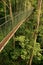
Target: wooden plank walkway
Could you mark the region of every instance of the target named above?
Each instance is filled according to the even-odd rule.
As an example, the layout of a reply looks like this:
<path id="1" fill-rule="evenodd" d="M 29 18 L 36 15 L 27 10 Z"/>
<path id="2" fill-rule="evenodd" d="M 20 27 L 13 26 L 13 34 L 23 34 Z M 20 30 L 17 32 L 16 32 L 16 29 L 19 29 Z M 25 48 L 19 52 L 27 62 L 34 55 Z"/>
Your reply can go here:
<path id="1" fill-rule="evenodd" d="M 8 35 L 0 42 L 0 53 L 6 45 L 13 36 L 15 33 L 23 23 L 24 21 L 25 23 L 25 21 L 28 17 L 25 18 L 25 19 L 18 23 Z"/>

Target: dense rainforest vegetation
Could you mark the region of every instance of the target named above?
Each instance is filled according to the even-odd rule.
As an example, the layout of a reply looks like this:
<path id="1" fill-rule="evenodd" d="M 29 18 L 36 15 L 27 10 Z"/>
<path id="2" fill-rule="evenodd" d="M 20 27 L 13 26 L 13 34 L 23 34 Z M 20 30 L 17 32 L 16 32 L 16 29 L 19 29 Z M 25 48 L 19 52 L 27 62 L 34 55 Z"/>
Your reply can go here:
<path id="1" fill-rule="evenodd" d="M 3 50 L 1 51 L 0 56 L 0 65 L 43 65 L 43 0 L 0 0 L 0 25 L 2 25 L 6 20 L 7 22 L 6 16 L 10 15 L 12 19 L 13 22 L 13 18 L 12 15 L 14 14 L 15 15 L 20 11 L 26 10 L 24 9 L 28 7 L 29 8 L 31 8 L 32 5 L 33 9 L 32 13 L 29 18 L 26 19 L 26 20 L 21 26 L 10 40 Z M 2 36 L 0 36 L 0 39 L 2 39 Z M 8 17 L 7 17 L 8 19 L 10 18 Z M 26 7 L 25 5 L 26 3 Z M 5 35 L 5 32 L 4 33 Z"/>

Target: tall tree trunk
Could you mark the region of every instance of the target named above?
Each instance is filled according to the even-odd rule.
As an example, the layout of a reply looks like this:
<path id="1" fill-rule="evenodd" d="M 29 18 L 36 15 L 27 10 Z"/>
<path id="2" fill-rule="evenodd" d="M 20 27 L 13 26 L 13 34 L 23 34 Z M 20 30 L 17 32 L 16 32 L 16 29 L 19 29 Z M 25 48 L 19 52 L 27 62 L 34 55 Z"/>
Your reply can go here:
<path id="1" fill-rule="evenodd" d="M 9 3 L 10 15 L 12 21 L 12 28 L 14 24 L 13 23 L 14 22 L 12 10 L 11 0 L 9 0 Z M 14 41 L 15 37 L 14 35 L 13 38 L 13 46 L 15 46 L 15 39 Z"/>
<path id="2" fill-rule="evenodd" d="M 32 65 L 32 62 L 34 54 L 34 48 L 36 43 L 38 30 L 39 29 L 40 19 L 41 10 L 42 0 L 38 0 L 38 4 L 37 15 L 37 25 L 35 30 L 36 30 L 33 35 L 34 41 L 33 49 L 32 52 L 32 56 L 31 54 L 29 65 Z"/>

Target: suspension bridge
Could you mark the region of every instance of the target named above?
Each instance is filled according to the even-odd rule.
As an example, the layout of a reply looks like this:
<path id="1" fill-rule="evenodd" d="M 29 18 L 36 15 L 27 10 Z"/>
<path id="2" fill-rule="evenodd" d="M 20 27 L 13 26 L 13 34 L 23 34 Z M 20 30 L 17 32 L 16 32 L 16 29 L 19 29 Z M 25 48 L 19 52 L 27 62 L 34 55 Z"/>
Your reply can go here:
<path id="1" fill-rule="evenodd" d="M 7 17 L 7 21 L 0 25 L 0 53 L 6 45 L 13 36 L 15 33 L 23 23 L 23 21 L 24 23 L 26 19 L 29 18 L 29 17 L 31 14 L 33 10 L 33 7 L 32 7 L 28 10 L 29 9 L 21 11 L 20 11 L 15 15 L 13 15 L 14 22 L 13 20 L 13 23 L 11 19 L 8 15 Z M 1 17 L 1 19 L 2 19 L 2 18 Z"/>

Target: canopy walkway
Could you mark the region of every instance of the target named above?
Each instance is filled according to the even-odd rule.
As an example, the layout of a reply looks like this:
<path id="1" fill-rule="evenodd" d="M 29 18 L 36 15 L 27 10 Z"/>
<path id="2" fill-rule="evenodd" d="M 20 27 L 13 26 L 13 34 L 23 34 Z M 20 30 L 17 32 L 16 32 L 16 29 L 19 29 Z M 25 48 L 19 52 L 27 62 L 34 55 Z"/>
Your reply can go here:
<path id="1" fill-rule="evenodd" d="M 23 23 L 24 21 L 25 23 L 25 21 L 31 14 L 33 10 L 33 8 L 28 9 L 30 10 L 19 11 L 19 13 L 15 15 L 13 15 L 13 17 L 14 21 L 12 23 L 11 18 L 9 17 L 6 17 L 9 19 L 10 18 L 10 20 L 7 21 L 0 25 L 0 52 L 1 52 L 8 42 L 13 36 L 15 33 Z"/>

